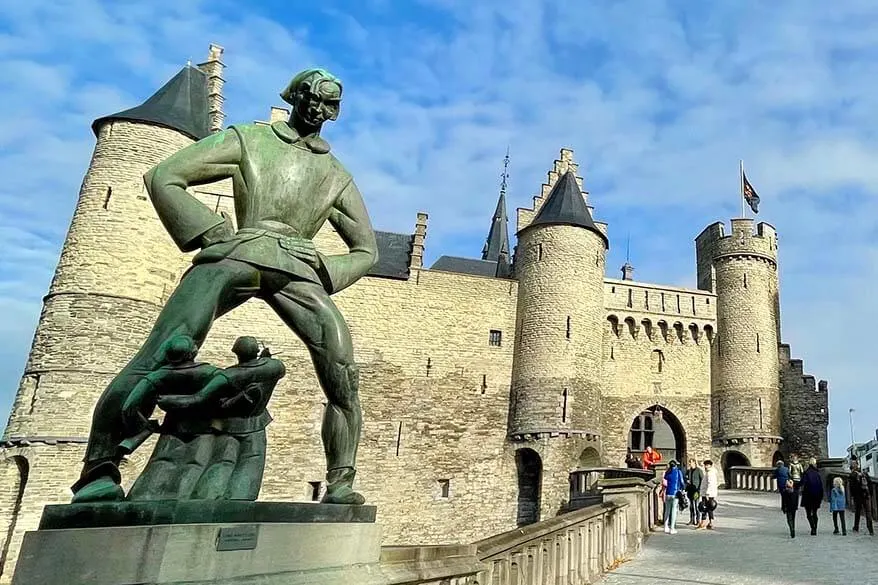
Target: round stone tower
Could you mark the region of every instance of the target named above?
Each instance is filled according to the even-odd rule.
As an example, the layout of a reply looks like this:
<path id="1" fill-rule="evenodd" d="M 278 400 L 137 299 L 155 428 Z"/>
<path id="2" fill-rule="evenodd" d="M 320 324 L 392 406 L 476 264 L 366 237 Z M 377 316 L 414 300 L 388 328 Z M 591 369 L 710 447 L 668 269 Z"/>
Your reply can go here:
<path id="1" fill-rule="evenodd" d="M 206 74 L 188 65 L 147 101 L 138 107 L 96 120 L 93 125 L 97 141 L 51 286 L 46 297 L 28 363 L 5 436 L 27 436 L 88 435 L 92 406 L 108 380 L 135 353 L 179 277 L 184 260 L 156 217 L 145 191 L 142 175 L 157 163 L 193 141 L 209 134 Z M 45 409 L 65 408 L 69 416 L 60 417 Z"/>
<path id="2" fill-rule="evenodd" d="M 699 287 L 717 293 L 717 336 L 712 348 L 712 394 L 713 446 L 724 470 L 733 465 L 769 466 L 780 441 L 781 425 L 778 352 L 779 334 L 777 240 L 775 229 L 767 223 L 759 223 L 754 234 L 753 219 L 732 219 L 730 234 L 724 234 L 724 224 L 718 222 L 706 228 L 696 240 Z"/>

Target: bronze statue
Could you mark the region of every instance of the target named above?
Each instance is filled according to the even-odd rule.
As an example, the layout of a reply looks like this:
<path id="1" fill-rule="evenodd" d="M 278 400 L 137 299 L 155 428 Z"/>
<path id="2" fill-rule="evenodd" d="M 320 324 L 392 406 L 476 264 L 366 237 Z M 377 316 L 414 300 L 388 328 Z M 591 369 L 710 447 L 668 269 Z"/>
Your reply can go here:
<path id="1" fill-rule="evenodd" d="M 178 335 L 165 344 L 168 364 L 142 378 L 126 403 L 123 414 L 134 436 L 140 435 L 145 420 L 138 404 L 155 403 L 167 413 L 161 426 L 154 430 L 161 435 L 147 465 L 130 490 L 127 499 L 131 501 L 157 500 L 216 499 L 253 500 L 257 498 L 265 466 L 266 444 L 265 429 L 272 419 L 266 408 L 275 387 L 286 371 L 283 363 L 271 357 L 266 347 L 261 356 L 257 340 L 249 336 L 238 337 L 232 349 L 239 359 L 238 364 L 224 369 L 193 362 L 197 350 L 191 337 Z"/>
<path id="2" fill-rule="evenodd" d="M 74 502 L 123 499 L 118 463 L 124 451 L 119 445 L 130 433 L 122 415 L 123 407 L 140 380 L 161 366 L 159 349 L 175 335 L 189 335 L 200 348 L 215 319 L 254 297 L 264 300 L 307 346 L 327 400 L 322 432 L 327 468 L 326 503 L 363 504 L 364 498 L 352 489 L 361 424 L 357 370 L 348 326 L 330 297 L 364 276 L 377 260 L 377 244 L 368 214 L 354 180 L 330 151 L 330 145 L 319 135 L 323 123 L 338 118 L 342 92 L 342 82 L 324 70 L 310 69 L 295 76 L 280 97 L 293 106 L 289 120 L 266 125 L 252 124 L 236 125 L 180 150 L 144 175 L 147 189 L 160 220 L 183 252 L 201 249 L 159 316 L 145 344 L 103 392 L 96 406 L 81 479 L 73 486 Z M 186 188 L 228 178 L 232 178 L 238 231 L 234 232 L 229 221 L 218 215 L 187 192 Z M 326 256 L 316 251 L 312 239 L 328 219 L 350 249 L 348 254 Z M 140 404 L 140 413 L 151 412 L 155 404 L 149 398 Z"/>

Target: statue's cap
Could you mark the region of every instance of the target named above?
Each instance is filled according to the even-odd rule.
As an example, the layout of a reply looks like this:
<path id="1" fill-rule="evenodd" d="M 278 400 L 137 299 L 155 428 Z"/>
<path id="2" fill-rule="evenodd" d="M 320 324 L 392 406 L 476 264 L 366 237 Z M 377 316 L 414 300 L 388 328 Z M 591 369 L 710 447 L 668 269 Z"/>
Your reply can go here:
<path id="1" fill-rule="evenodd" d="M 303 83 L 310 80 L 314 77 L 318 77 L 324 81 L 329 81 L 338 85 L 341 91 L 343 87 L 341 80 L 326 70 L 319 68 L 311 68 L 303 71 L 294 76 L 285 89 L 280 93 L 280 97 L 288 104 L 295 106 L 295 95 L 300 87 Z"/>

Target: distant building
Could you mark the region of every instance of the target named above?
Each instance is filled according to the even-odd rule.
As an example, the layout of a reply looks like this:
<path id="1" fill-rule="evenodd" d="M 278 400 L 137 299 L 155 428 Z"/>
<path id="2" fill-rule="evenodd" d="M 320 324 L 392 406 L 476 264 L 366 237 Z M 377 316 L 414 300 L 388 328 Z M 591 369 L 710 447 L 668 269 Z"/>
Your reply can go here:
<path id="1" fill-rule="evenodd" d="M 851 461 L 856 460 L 859 462 L 861 468 L 868 471 L 869 475 L 874 478 L 878 478 L 878 429 L 875 430 L 876 438 L 864 443 L 855 443 L 849 446 L 847 452 L 847 463 L 849 467 Z"/>
<path id="2" fill-rule="evenodd" d="M 793 450 L 804 457 L 826 455 L 827 385 L 806 374 L 781 339 L 776 228 L 747 218 L 709 225 L 695 240 L 697 289 L 635 281 L 633 266 L 626 261 L 621 278 L 606 277 L 607 225 L 597 221 L 572 151 L 563 148 L 529 207 L 516 210 L 516 247 L 509 237 L 505 193 L 501 191 L 480 258 L 440 257 L 430 268 L 423 266 L 428 214 L 418 213 L 412 233 L 377 232 L 381 258 L 369 276 L 333 297 L 350 325 L 361 370 L 360 391 L 364 417 L 357 486 L 377 509 L 387 544 L 405 542 L 416 533 L 420 544 L 472 541 L 556 514 L 568 497 L 568 472 L 583 466 L 622 466 L 627 447 L 638 453 L 654 445 L 668 458 L 713 458 L 724 470 L 733 465 L 767 466 Z M 158 220 L 144 188 L 142 174 L 175 151 L 223 127 L 221 49 L 213 47 L 207 64 L 185 68 L 141 106 L 95 120 L 96 146 L 48 294 L 4 437 L 0 516 L 9 575 L 25 530 L 36 528 L 43 504 L 69 502 L 69 487 L 78 477 L 94 404 L 108 382 L 137 350 L 191 259 L 177 249 Z M 254 335 L 283 356 L 288 372 L 272 398 L 267 469 L 261 499 L 317 501 L 326 485 L 319 429 L 323 409 L 320 389 L 304 346 L 262 302 L 252 301 L 217 321 L 199 357 L 218 365 L 234 361 L 227 348 L 239 334 Z M 197 187 L 194 192 L 211 210 L 235 212 L 228 182 Z M 347 251 L 341 239 L 327 226 L 314 241 L 326 255 Z M 129 486 L 152 449 L 146 444 L 121 469 Z M 272 107 L 270 121 L 283 120 L 290 112 Z"/>

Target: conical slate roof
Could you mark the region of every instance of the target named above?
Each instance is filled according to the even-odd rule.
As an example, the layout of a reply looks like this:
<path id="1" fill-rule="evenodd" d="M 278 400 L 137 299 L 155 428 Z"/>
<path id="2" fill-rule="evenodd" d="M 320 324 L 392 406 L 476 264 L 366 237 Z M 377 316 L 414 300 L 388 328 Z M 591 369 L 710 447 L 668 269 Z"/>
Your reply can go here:
<path id="1" fill-rule="evenodd" d="M 200 140 L 210 134 L 207 95 L 207 75 L 199 69 L 187 65 L 153 95 L 139 106 L 95 120 L 91 127 L 97 136 L 101 124 L 108 121 L 121 119 L 156 124 L 176 130 L 196 140 Z"/>
<path id="2" fill-rule="evenodd" d="M 508 229 L 508 220 L 506 210 L 505 192 L 501 192 L 486 242 L 482 254 L 482 260 L 497 262 L 497 276 L 507 276 L 509 272 L 509 259 L 510 255 Z"/>
<path id="3" fill-rule="evenodd" d="M 540 225 L 568 225 L 582 227 L 595 233 L 603 239 L 606 248 L 609 248 L 608 239 L 595 225 L 573 172 L 569 170 L 557 181 L 540 210 L 534 219 L 525 229 Z"/>

